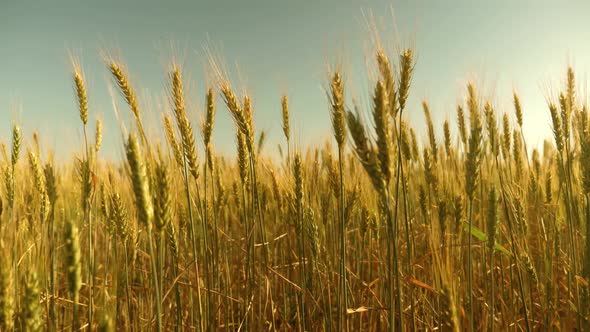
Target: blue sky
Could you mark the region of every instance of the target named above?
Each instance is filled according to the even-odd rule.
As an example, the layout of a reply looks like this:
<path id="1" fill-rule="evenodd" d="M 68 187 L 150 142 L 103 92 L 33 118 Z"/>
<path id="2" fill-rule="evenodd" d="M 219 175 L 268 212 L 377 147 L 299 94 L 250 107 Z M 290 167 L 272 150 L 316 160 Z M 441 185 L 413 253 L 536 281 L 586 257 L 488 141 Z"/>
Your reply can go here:
<path id="1" fill-rule="evenodd" d="M 245 87 L 253 98 L 256 128 L 268 131 L 267 151 L 274 153 L 281 138 L 280 95 L 286 93 L 290 98 L 294 141 L 303 146 L 321 143 L 331 135 L 328 107 L 323 88 L 326 82 L 328 64 L 343 63 L 350 97 L 368 106 L 370 81 L 367 71 L 367 57 L 372 61 L 372 43 L 366 21 L 372 12 L 384 43 L 390 46 L 415 46 L 417 62 L 407 114 L 420 137 L 425 137 L 420 101 L 426 99 L 430 104 L 439 137 L 445 117 L 455 122 L 455 107 L 463 94 L 466 80 L 473 79 L 499 111 L 512 113 L 511 94 L 514 88 L 520 93 L 524 109 L 526 137 L 530 145 L 536 145 L 551 134 L 545 98 L 548 86 L 558 87 L 569 63 L 575 67 L 581 87 L 589 68 L 590 24 L 586 17 L 590 7 L 586 2 L 563 1 L 558 4 L 545 1 L 442 1 L 334 0 L 300 1 L 266 0 L 238 1 L 54 1 L 36 2 L 4 0 L 0 8 L 0 139 L 9 140 L 11 122 L 17 121 L 29 136 L 36 128 L 48 146 L 59 151 L 58 157 L 80 150 L 82 133 L 72 87 L 69 51 L 80 56 L 87 79 L 91 123 L 98 115 L 103 119 L 105 130 L 103 157 L 120 158 L 122 149 L 120 134 L 107 87 L 110 79 L 101 57 L 104 52 L 116 54 L 128 67 L 132 81 L 142 99 L 142 109 L 149 128 L 155 132 L 160 131 L 158 101 L 165 97 L 166 69 L 173 55 L 182 60 L 189 83 L 190 113 L 196 127 L 202 108 L 206 84 L 207 47 L 218 50 L 238 87 Z M 214 137 L 216 149 L 224 153 L 234 153 L 234 131 L 226 110 L 218 97 L 218 114 Z M 116 99 L 127 120 L 129 113 L 121 99 Z M 390 13 L 393 5 L 395 20 Z"/>

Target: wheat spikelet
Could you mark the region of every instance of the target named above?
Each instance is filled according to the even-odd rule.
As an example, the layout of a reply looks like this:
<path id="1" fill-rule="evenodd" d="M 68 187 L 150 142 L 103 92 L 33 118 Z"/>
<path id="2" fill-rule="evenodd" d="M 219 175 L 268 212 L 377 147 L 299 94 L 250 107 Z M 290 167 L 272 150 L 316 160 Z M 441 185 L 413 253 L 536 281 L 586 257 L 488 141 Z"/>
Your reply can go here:
<path id="1" fill-rule="evenodd" d="M 522 109 L 521 105 L 520 100 L 516 92 L 514 92 L 513 95 L 513 102 L 515 110 L 517 121 L 518 126 L 522 128 L 523 124 L 523 116 Z"/>
<path id="2" fill-rule="evenodd" d="M 356 187 L 351 190 L 348 191 L 346 197 L 346 205 L 344 211 L 344 218 L 345 224 L 347 224 L 351 221 L 353 214 L 353 212 L 359 202 L 359 196 L 360 194 L 358 188 L 357 189 Z"/>
<path id="3" fill-rule="evenodd" d="M 510 156 L 511 144 L 511 132 L 509 119 L 507 113 L 503 113 L 503 125 L 502 142 L 501 146 L 504 159 L 508 160 L 509 156 Z"/>
<path id="4" fill-rule="evenodd" d="M 128 235 L 126 239 L 126 244 L 131 250 L 129 260 L 129 264 L 131 267 L 135 267 L 138 257 L 139 235 L 139 231 L 137 223 L 131 220 L 128 224 Z"/>
<path id="5" fill-rule="evenodd" d="M 424 169 L 426 182 L 428 186 L 432 191 L 435 195 L 438 191 L 438 180 L 436 175 L 435 166 L 433 159 L 432 154 L 426 147 L 423 151 L 423 155 Z"/>
<path id="6" fill-rule="evenodd" d="M 5 162 L 10 162 L 9 158 L 8 157 L 7 149 L 6 144 L 5 142 L 0 142 L 0 152 L 2 155 Z"/>
<path id="7" fill-rule="evenodd" d="M 381 193 L 384 189 L 384 184 L 381 172 L 381 170 L 378 165 L 378 160 L 374 149 L 368 139 L 364 125 L 355 113 L 348 111 L 347 114 L 347 121 L 349 130 L 354 143 L 355 152 L 361 162 L 373 184 L 375 189 Z"/>
<path id="8" fill-rule="evenodd" d="M 12 144 L 10 165 L 5 168 L 4 178 L 5 182 L 5 186 L 8 203 L 9 208 L 13 208 L 14 204 L 15 192 L 16 187 L 15 178 L 15 167 L 18 161 L 20 153 L 22 137 L 20 128 L 16 125 L 13 125 L 12 130 Z"/>
<path id="9" fill-rule="evenodd" d="M 552 173 L 549 171 L 546 176 L 545 181 L 545 203 L 547 204 L 551 204 L 553 200 L 552 189 Z"/>
<path id="10" fill-rule="evenodd" d="M 490 142 L 490 148 L 494 156 L 497 156 L 499 152 L 499 144 L 498 139 L 499 139 L 495 113 L 493 108 L 491 104 L 487 102 L 484 107 L 484 111 L 489 142 Z"/>
<path id="11" fill-rule="evenodd" d="M 398 108 L 397 94 L 394 75 L 388 58 L 382 50 L 377 51 L 377 62 L 382 82 L 383 82 L 388 99 L 387 98 L 387 103 L 390 115 L 394 118 L 397 116 Z"/>
<path id="12" fill-rule="evenodd" d="M 207 163 L 207 167 L 211 170 L 214 170 L 215 168 L 215 161 L 213 153 L 213 149 L 211 145 L 212 144 L 210 144 L 206 146 L 205 151 Z"/>
<path id="13" fill-rule="evenodd" d="M 206 147 L 210 145 L 211 139 L 215 118 L 215 114 L 216 110 L 213 89 L 209 88 L 206 94 L 206 119 L 203 125 L 202 132 L 203 130 L 203 137 L 204 143 Z"/>
<path id="14" fill-rule="evenodd" d="M 174 106 L 174 111 L 178 119 L 179 118 L 183 118 L 186 116 L 184 96 L 183 87 L 182 76 L 179 68 L 174 68 L 170 74 L 171 85 L 172 87 L 171 91 L 172 95 L 171 95 Z"/>
<path id="15" fill-rule="evenodd" d="M 399 89 L 397 95 L 399 102 L 399 106 L 400 112 L 404 110 L 408 96 L 411 83 L 414 66 L 413 61 L 413 53 L 411 49 L 407 49 L 401 53 L 399 57 L 400 69 L 398 89 Z"/>
<path id="16" fill-rule="evenodd" d="M 281 99 L 282 113 L 282 125 L 283 133 L 288 143 L 290 140 L 290 125 L 289 116 L 288 99 L 286 95 L 283 95 Z"/>
<path id="17" fill-rule="evenodd" d="M 45 178 L 46 190 L 50 206 L 54 207 L 57 200 L 58 195 L 57 182 L 57 178 L 55 169 L 51 160 L 44 165 L 43 172 Z"/>
<path id="18" fill-rule="evenodd" d="M 248 178 L 248 159 L 247 148 L 245 138 L 242 132 L 238 130 L 236 133 L 237 146 L 238 152 L 238 166 L 240 178 L 243 185 L 247 184 Z"/>
<path id="19" fill-rule="evenodd" d="M 403 154 L 403 155 L 406 159 L 411 160 L 413 159 L 412 147 L 411 146 L 412 142 L 411 141 L 407 123 L 405 121 L 401 121 L 401 146 Z"/>
<path id="20" fill-rule="evenodd" d="M 561 121 L 564 141 L 567 142 L 570 136 L 570 120 L 572 112 L 570 103 L 567 97 L 563 93 L 559 93 L 559 101 L 561 113 Z"/>
<path id="21" fill-rule="evenodd" d="M 16 126 L 18 125 L 13 125 L 12 130 L 12 141 L 11 160 L 11 164 L 13 168 L 17 164 L 19 157 L 21 149 L 21 143 L 22 139 L 20 127 Z"/>
<path id="22" fill-rule="evenodd" d="M 170 74 L 171 84 L 171 96 L 174 107 L 174 112 L 181 138 L 183 151 L 187 162 L 189 171 L 195 180 L 199 177 L 199 169 L 194 137 L 192 127 L 187 117 L 185 109 L 185 104 L 183 94 L 183 87 L 181 74 L 179 69 L 175 68 Z"/>
<path id="23" fill-rule="evenodd" d="M 566 92 L 567 107 L 571 113 L 575 111 L 576 99 L 575 88 L 576 90 L 575 76 L 573 68 L 569 65 L 567 69 Z"/>
<path id="24" fill-rule="evenodd" d="M 430 111 L 428 104 L 425 100 L 424 102 L 423 100 L 422 105 L 425 116 L 427 126 L 428 130 L 428 136 L 430 144 L 432 159 L 435 164 L 438 160 L 438 148 L 435 135 L 434 128 Z"/>
<path id="25" fill-rule="evenodd" d="M 466 180 L 465 185 L 466 193 L 470 200 L 472 199 L 477 185 L 478 185 L 480 172 L 479 171 L 479 164 L 481 153 L 481 136 L 482 128 L 477 99 L 475 92 L 475 89 L 472 84 L 468 84 L 468 102 L 470 117 L 470 132 L 467 155 L 465 163 Z"/>
<path id="26" fill-rule="evenodd" d="M 319 229 L 317 224 L 315 220 L 315 216 L 314 211 L 311 207 L 307 206 L 304 210 L 304 225 L 306 240 L 309 244 L 309 246 L 312 260 L 317 260 L 319 253 L 320 248 L 319 235 Z"/>
<path id="27" fill-rule="evenodd" d="M 90 203 L 92 188 L 92 183 L 90 165 L 90 161 L 87 159 L 77 159 L 77 167 L 76 171 L 79 178 L 80 184 L 80 191 L 81 205 L 83 210 L 86 211 L 86 209 Z"/>
<path id="28" fill-rule="evenodd" d="M 79 109 L 80 118 L 83 124 L 86 125 L 88 120 L 88 109 L 87 94 L 84 81 L 83 75 L 80 69 L 76 67 L 73 75 L 76 93 Z"/>
<path id="29" fill-rule="evenodd" d="M 221 84 L 221 92 L 226 105 L 234 121 L 238 128 L 238 130 L 242 132 L 246 141 L 249 152 L 253 154 L 254 143 L 252 121 L 251 101 L 249 96 L 245 95 L 242 107 L 237 97 L 227 81 L 223 81 Z"/>
<path id="30" fill-rule="evenodd" d="M 522 171 L 523 162 L 522 161 L 522 142 L 520 139 L 520 134 L 519 132 L 516 128 L 513 132 L 513 159 L 514 157 L 516 171 L 519 173 Z"/>
<path id="31" fill-rule="evenodd" d="M 526 271 L 533 282 L 533 283 L 537 284 L 539 280 L 538 281 L 538 276 L 535 268 L 532 261 L 531 261 L 530 257 L 527 253 L 523 253 L 521 256 L 521 260 L 523 263 Z"/>
<path id="32" fill-rule="evenodd" d="M 281 195 L 281 191 L 279 183 L 279 180 L 275 172 L 271 170 L 270 175 L 271 175 L 272 187 L 272 191 L 277 203 L 279 211 L 281 211 L 283 206 L 283 196 Z"/>
<path id="33" fill-rule="evenodd" d="M 576 116 L 574 118 L 574 123 L 575 121 L 578 137 L 577 136 L 578 141 L 579 141 L 583 135 L 583 132 L 586 127 L 588 127 L 589 122 L 588 115 L 588 109 L 587 105 L 583 105 L 581 110 L 577 112 L 576 111 Z"/>
<path id="34" fill-rule="evenodd" d="M 228 81 L 223 80 L 221 83 L 220 88 L 222 96 L 230 112 L 238 114 L 239 113 L 241 113 L 240 107 L 240 103 L 237 97 L 232 89 Z"/>
<path id="35" fill-rule="evenodd" d="M 96 122 L 95 141 L 95 150 L 97 153 L 100 149 L 102 144 L 102 121 L 99 119 L 98 118 Z"/>
<path id="36" fill-rule="evenodd" d="M 448 120 L 445 120 L 443 124 L 444 141 L 445 149 L 447 156 L 451 156 L 451 148 L 452 150 L 451 143 L 451 139 L 450 126 Z"/>
<path id="37" fill-rule="evenodd" d="M 140 112 L 136 94 L 129 81 L 127 75 L 123 70 L 120 65 L 115 62 L 110 62 L 108 65 L 110 71 L 120 89 L 122 94 L 130 108 L 136 119 L 140 119 Z"/>
<path id="38" fill-rule="evenodd" d="M 369 229 L 371 222 L 371 217 L 370 212 L 366 205 L 363 204 L 361 207 L 360 218 L 360 222 L 359 229 L 360 227 L 361 236 L 364 238 L 366 234 Z"/>
<path id="39" fill-rule="evenodd" d="M 228 198 L 226 187 L 223 181 L 221 169 L 221 167 L 217 167 L 216 169 L 215 176 L 217 192 L 216 203 L 218 209 L 221 209 L 226 205 Z"/>
<path id="40" fill-rule="evenodd" d="M 381 174 L 385 183 L 389 183 L 391 175 L 391 158 L 390 154 L 391 130 L 389 122 L 390 114 L 389 116 L 387 103 L 388 97 L 386 93 L 384 84 L 380 81 L 378 81 L 374 90 L 373 103 L 374 104 L 373 111 L 373 117 L 375 129 L 377 153 Z"/>
<path id="41" fill-rule="evenodd" d="M 155 212 L 154 224 L 158 232 L 163 232 L 171 220 L 171 206 L 170 183 L 170 176 L 167 167 L 160 158 L 156 165 L 155 170 L 155 186 L 156 198 L 154 202 L 154 214 Z"/>
<path id="42" fill-rule="evenodd" d="M 465 116 L 463 108 L 461 105 L 457 106 L 457 116 L 459 132 L 461 140 L 466 147 L 467 144 L 467 129 L 465 120 Z"/>
<path id="43" fill-rule="evenodd" d="M 327 173 L 329 186 L 337 199 L 341 198 L 340 197 L 340 178 L 338 173 L 337 164 L 333 159 L 331 153 L 328 153 L 326 159 L 325 157 L 324 163 Z"/>
<path id="44" fill-rule="evenodd" d="M 134 134 L 130 134 L 127 141 L 126 150 L 127 160 L 129 165 L 136 205 L 138 211 L 139 219 L 148 229 L 152 227 L 153 214 L 154 216 L 152 201 L 150 195 L 150 191 L 146 169 L 137 139 Z"/>
<path id="45" fill-rule="evenodd" d="M 339 149 L 342 149 L 346 140 L 346 126 L 345 124 L 346 118 L 344 102 L 344 85 L 340 73 L 336 72 L 332 75 L 330 86 L 330 93 L 327 95 L 331 105 L 331 112 L 330 114 L 332 122 L 332 127 L 335 139 L 338 145 Z"/>
<path id="46" fill-rule="evenodd" d="M 12 209 L 12 208 L 14 204 L 14 175 L 12 167 L 8 166 L 4 168 L 4 183 L 6 195 L 6 198 L 8 202 L 8 207 Z"/>
<path id="47" fill-rule="evenodd" d="M 41 221 L 43 222 L 47 219 L 49 208 L 49 199 L 46 188 L 46 183 L 44 173 L 35 154 L 30 150 L 28 150 L 28 155 L 31 168 L 32 172 L 33 172 L 34 182 L 40 197 L 40 201 L 41 205 L 40 210 Z"/>
<path id="48" fill-rule="evenodd" d="M 261 152 L 264 146 L 264 144 L 266 141 L 266 132 L 265 130 L 261 130 L 258 138 L 257 149 L 255 150 L 260 152 L 259 153 Z"/>
<path id="49" fill-rule="evenodd" d="M 555 104 L 551 102 L 549 104 L 549 108 L 551 116 L 552 122 L 552 127 L 556 144 L 557 150 L 561 152 L 563 151 L 563 139 L 564 135 L 562 129 L 562 125 L 560 117 L 558 114 L 557 108 Z"/>
<path id="50" fill-rule="evenodd" d="M 129 222 L 126 209 L 119 194 L 118 193 L 114 193 L 110 195 L 110 199 L 111 211 L 110 218 L 115 225 L 118 237 L 124 241 L 128 238 L 129 234 Z"/>
<path id="51" fill-rule="evenodd" d="M 35 154 L 39 155 L 39 156 L 41 155 L 40 148 L 39 136 L 38 131 L 34 131 L 32 136 L 33 142 L 33 147 Z"/>
<path id="52" fill-rule="evenodd" d="M 303 198 L 304 194 L 303 187 L 303 178 L 302 163 L 300 154 L 296 152 L 293 167 L 293 174 L 295 181 L 295 187 L 294 191 L 295 195 L 295 206 L 303 206 Z"/>
<path id="53" fill-rule="evenodd" d="M 246 144 L 251 155 L 255 157 L 254 144 L 254 139 L 253 114 L 252 109 L 251 98 L 246 94 L 243 99 L 243 103 L 242 107 L 244 119 L 246 125 L 244 133 L 246 140 Z"/>
<path id="54" fill-rule="evenodd" d="M 464 219 L 464 209 L 462 197 L 460 195 L 456 195 L 454 198 L 453 203 L 453 208 L 454 230 L 454 234 L 458 234 L 459 230 Z"/>
<path id="55" fill-rule="evenodd" d="M 172 255 L 176 261 L 178 260 L 179 252 L 179 246 L 177 237 L 177 233 L 176 229 L 175 224 L 171 222 L 171 223 L 168 224 L 168 229 L 167 227 L 168 233 L 168 239 L 170 244 L 170 248 L 172 252 Z"/>

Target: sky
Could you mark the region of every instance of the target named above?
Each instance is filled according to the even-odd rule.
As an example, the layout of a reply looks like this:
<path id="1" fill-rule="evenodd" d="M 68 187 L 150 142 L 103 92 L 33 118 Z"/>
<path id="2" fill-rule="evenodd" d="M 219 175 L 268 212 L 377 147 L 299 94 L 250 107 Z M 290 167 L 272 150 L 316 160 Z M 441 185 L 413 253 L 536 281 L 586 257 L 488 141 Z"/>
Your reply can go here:
<path id="1" fill-rule="evenodd" d="M 102 119 L 104 130 L 103 158 L 122 158 L 121 122 L 128 128 L 130 112 L 118 94 L 114 100 L 122 115 L 122 122 L 117 121 L 108 87 L 112 83 L 103 60 L 105 54 L 114 55 L 126 65 L 132 84 L 138 92 L 143 116 L 149 132 L 155 135 L 161 132 L 161 106 L 166 94 L 167 69 L 174 58 L 182 64 L 186 80 L 189 114 L 196 129 L 202 115 L 206 87 L 213 82 L 208 78 L 208 49 L 222 60 L 236 88 L 246 90 L 253 99 L 255 128 L 267 132 L 266 152 L 275 154 L 282 139 L 280 95 L 289 96 L 293 142 L 300 147 L 323 144 L 331 135 L 329 111 L 325 92 L 329 65 L 340 64 L 345 76 L 348 100 L 357 99 L 365 111 L 369 111 L 374 49 L 370 21 L 374 23 L 392 59 L 401 48 L 411 46 L 416 52 L 416 65 L 406 115 L 421 139 L 426 137 L 421 101 L 428 100 L 438 136 L 442 138 L 442 122 L 449 118 L 454 129 L 456 104 L 463 101 L 466 82 L 474 80 L 483 98 L 489 99 L 500 113 L 508 112 L 513 119 L 512 90 L 517 90 L 523 103 L 525 136 L 529 145 L 536 146 L 551 135 L 546 97 L 561 86 L 568 65 L 572 65 L 577 74 L 579 86 L 584 87 L 590 64 L 590 23 L 587 19 L 590 3 L 569 1 L 461 1 L 321 0 L 289 1 L 285 0 L 213 1 L 75 1 L 71 0 L 37 1 L 0 0 L 0 139 L 9 143 L 11 123 L 19 123 L 28 137 L 37 129 L 47 150 L 55 150 L 57 158 L 64 158 L 82 150 L 82 128 L 73 91 L 70 55 L 74 54 L 81 61 L 88 87 L 90 136 L 97 116 Z M 214 148 L 225 155 L 234 152 L 234 128 L 226 108 L 217 96 L 218 115 L 214 131 Z"/>

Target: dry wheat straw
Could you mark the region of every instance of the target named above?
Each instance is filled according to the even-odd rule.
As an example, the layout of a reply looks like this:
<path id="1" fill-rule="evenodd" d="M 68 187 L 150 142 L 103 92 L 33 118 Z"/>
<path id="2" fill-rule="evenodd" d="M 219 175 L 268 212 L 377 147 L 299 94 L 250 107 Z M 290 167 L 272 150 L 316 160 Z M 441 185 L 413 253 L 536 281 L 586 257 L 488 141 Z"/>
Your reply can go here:
<path id="1" fill-rule="evenodd" d="M 199 166 L 192 127 L 186 113 L 185 106 L 182 76 L 179 68 L 175 64 L 169 75 L 170 83 L 170 96 L 177 125 L 181 138 L 183 156 L 184 182 L 187 201 L 193 255 L 195 271 L 196 285 L 199 285 L 199 274 L 196 227 L 193 217 L 190 187 L 190 180 L 188 176 L 189 171 L 195 182 L 199 179 Z M 198 290 L 197 295 L 199 314 L 199 329 L 203 331 L 204 323 L 202 309 L 200 290 Z M 208 270 L 208 255 L 205 255 L 205 265 Z M 173 130 L 169 130 L 169 136 L 172 137 Z M 204 247 L 208 248 L 206 240 Z M 199 197 L 197 188 L 197 199 Z M 207 294 L 209 304 L 209 293 Z M 211 317 L 208 312 L 207 317 Z M 209 310 L 209 305 L 206 309 Z"/>
<path id="2" fill-rule="evenodd" d="M 407 244 L 407 260 L 406 273 L 411 276 L 414 274 L 413 268 L 411 263 L 412 257 L 412 247 L 410 244 L 410 232 L 412 232 L 408 214 L 407 186 L 404 173 L 402 149 L 398 148 L 397 158 L 396 175 L 395 202 L 393 241 L 394 259 L 397 259 L 397 245 L 395 241 L 397 237 L 398 225 L 398 218 L 400 191 L 400 180 L 402 184 L 405 229 L 405 239 Z M 412 49 L 409 48 L 402 51 L 399 56 L 399 79 L 397 96 L 399 104 L 399 116 L 397 120 L 400 127 L 396 129 L 398 133 L 396 138 L 399 147 L 401 139 L 401 133 L 402 117 L 408 96 L 413 75 L 414 65 L 414 58 Z M 394 265 L 397 287 L 397 295 L 396 308 L 399 319 L 399 326 L 400 330 L 404 331 L 404 319 L 402 309 L 402 300 L 401 285 L 399 281 L 399 273 L 396 260 Z M 409 286 L 409 299 L 411 312 L 410 329 L 415 330 L 415 323 L 416 323 L 413 287 Z M 395 323 L 392 316 L 391 329 L 395 329 Z"/>
<path id="3" fill-rule="evenodd" d="M 340 258 L 339 263 L 339 271 L 340 275 L 338 293 L 338 329 L 342 330 L 346 328 L 347 322 L 346 311 L 348 304 L 346 293 L 347 278 L 346 265 L 346 227 L 344 217 L 344 189 L 343 160 L 344 146 L 347 136 L 344 88 L 344 84 L 340 72 L 334 72 L 331 78 L 330 85 L 330 90 L 327 94 L 330 105 L 330 115 L 332 122 L 332 130 L 338 146 L 338 160 L 339 170 L 338 207 L 339 245 L 339 254 Z"/>
<path id="4" fill-rule="evenodd" d="M 306 307 L 305 303 L 307 288 L 306 280 L 305 279 L 307 266 L 306 265 L 306 244 L 303 215 L 303 202 L 304 196 L 302 166 L 301 157 L 299 153 L 295 153 L 293 166 L 294 186 L 294 192 L 297 224 L 296 228 L 298 236 L 297 242 L 298 244 L 299 274 L 299 281 L 302 291 L 298 293 L 299 311 L 299 316 L 298 320 L 299 326 L 299 330 L 304 331 L 306 330 Z"/>
<path id="5" fill-rule="evenodd" d="M 498 226 L 497 205 L 496 190 L 494 186 L 492 186 L 489 192 L 487 218 L 486 227 L 487 225 L 487 247 L 490 253 L 490 317 L 491 315 L 489 331 L 494 331 L 495 323 L 495 318 L 494 314 L 495 310 L 495 297 L 494 286 L 496 282 L 494 278 L 494 272 L 495 268 L 494 263 L 494 253 Z"/>
<path id="6" fill-rule="evenodd" d="M 158 331 L 162 331 L 162 313 L 160 291 L 160 287 L 158 284 L 158 275 L 156 267 L 156 256 L 153 247 L 152 228 L 152 224 L 154 216 L 154 209 L 152 203 L 146 166 L 135 134 L 130 134 L 127 141 L 126 147 L 127 161 L 128 161 L 135 199 L 139 220 L 147 229 L 148 233 L 148 243 L 152 264 L 152 276 L 155 296 L 156 308 L 156 327 Z"/>
<path id="7" fill-rule="evenodd" d="M 468 104 L 470 123 L 470 133 L 467 154 L 465 164 L 465 173 L 466 177 L 465 184 L 465 189 L 469 202 L 469 226 L 468 265 L 468 284 L 467 289 L 468 293 L 469 315 L 469 321 L 470 331 L 474 331 L 474 313 L 473 292 L 474 292 L 472 280 L 473 274 L 472 247 L 473 207 L 474 193 L 480 179 L 480 166 L 482 130 L 478 101 L 474 87 L 470 82 L 467 87 L 468 91 L 467 104 Z"/>

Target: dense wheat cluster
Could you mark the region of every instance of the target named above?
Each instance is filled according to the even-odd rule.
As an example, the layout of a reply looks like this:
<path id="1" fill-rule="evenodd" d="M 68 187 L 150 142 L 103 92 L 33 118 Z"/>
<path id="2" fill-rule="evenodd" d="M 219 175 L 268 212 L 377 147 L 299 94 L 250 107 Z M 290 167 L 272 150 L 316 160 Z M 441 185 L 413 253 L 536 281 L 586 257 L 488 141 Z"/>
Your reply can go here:
<path id="1" fill-rule="evenodd" d="M 56 163 L 39 136 L 23 137 L 18 123 L 13 126 L 11 141 L 2 146 L 0 218 L 0 331 L 78 330 L 271 331 L 558 330 L 590 330 L 590 126 L 586 96 L 579 95 L 573 70 L 567 67 L 563 86 L 547 97 L 553 135 L 539 151 L 527 145 L 523 133 L 527 124 L 518 94 L 513 94 L 513 109 L 499 109 L 472 83 L 466 83 L 455 114 L 457 132 L 446 120 L 437 130 L 428 101 L 422 102 L 427 131 L 416 132 L 408 114 L 420 111 L 407 103 L 413 81 L 415 57 L 411 48 L 390 54 L 378 48 L 373 59 L 374 71 L 370 105 L 366 110 L 353 102 L 344 72 L 333 68 L 326 81 L 326 111 L 330 114 L 334 142 L 301 150 L 292 140 L 290 119 L 298 116 L 285 95 L 276 98 L 284 136 L 278 156 L 263 153 L 264 133 L 256 129 L 253 116 L 255 102 L 247 92 L 238 92 L 214 62 L 210 64 L 215 78 L 204 94 L 203 116 L 200 124 L 187 113 L 184 68 L 174 65 L 167 74 L 168 108 L 161 115 L 162 138 L 145 131 L 143 105 L 136 92 L 141 82 L 133 82 L 122 63 L 108 59 L 104 69 L 121 95 L 114 102 L 127 104 L 134 123 L 122 123 L 124 160 L 112 163 L 101 159 L 102 123 L 98 121 L 92 136 L 87 121 L 97 116 L 88 103 L 93 91 L 87 90 L 82 67 L 74 65 L 71 80 L 85 137 L 73 160 Z M 228 112 L 235 123 L 236 157 L 222 157 L 214 152 L 215 112 Z"/>

